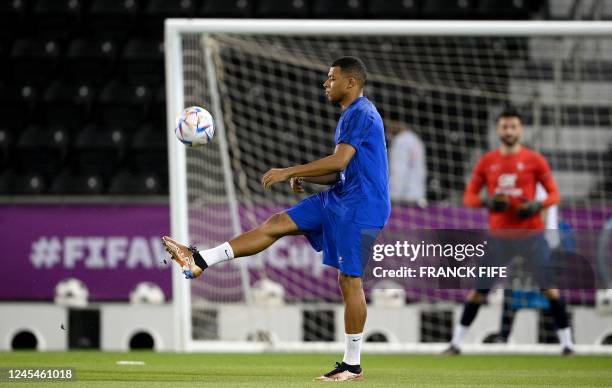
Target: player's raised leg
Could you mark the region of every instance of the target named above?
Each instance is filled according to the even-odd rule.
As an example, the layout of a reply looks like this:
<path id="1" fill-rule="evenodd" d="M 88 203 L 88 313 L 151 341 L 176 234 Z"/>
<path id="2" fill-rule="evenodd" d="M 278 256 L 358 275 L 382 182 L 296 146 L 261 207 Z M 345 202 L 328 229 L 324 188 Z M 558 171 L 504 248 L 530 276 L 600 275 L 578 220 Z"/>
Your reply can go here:
<path id="1" fill-rule="evenodd" d="M 187 279 L 198 278 L 207 267 L 238 257 L 249 256 L 261 252 L 283 236 L 290 235 L 302 234 L 295 223 L 285 211 L 273 215 L 262 224 L 257 227 L 215 247 L 207 250 L 199 251 L 194 247 L 188 247 L 167 236 L 162 237 L 162 241 L 167 251 L 171 254 L 173 259 L 180 265 Z"/>

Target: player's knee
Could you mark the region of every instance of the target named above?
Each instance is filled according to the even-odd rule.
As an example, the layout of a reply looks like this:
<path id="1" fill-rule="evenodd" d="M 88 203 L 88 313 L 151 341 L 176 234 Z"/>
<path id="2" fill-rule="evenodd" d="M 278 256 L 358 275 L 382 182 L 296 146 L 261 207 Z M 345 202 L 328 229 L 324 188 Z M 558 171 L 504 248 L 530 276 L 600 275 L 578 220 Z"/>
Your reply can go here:
<path id="1" fill-rule="evenodd" d="M 353 276 L 342 274 L 344 273 L 339 273 L 338 278 L 339 285 L 343 293 L 344 294 L 349 293 L 355 291 L 361 290 L 362 286 L 362 282 L 360 277 Z"/>
<path id="2" fill-rule="evenodd" d="M 271 236 L 276 237 L 281 237 L 292 232 L 293 221 L 289 217 L 286 212 L 281 212 L 273 215 L 266 220 L 261 226 L 265 233 Z"/>
<path id="3" fill-rule="evenodd" d="M 544 294 L 548 299 L 555 300 L 559 299 L 560 295 L 560 294 L 558 289 L 547 289 L 543 291 Z"/>

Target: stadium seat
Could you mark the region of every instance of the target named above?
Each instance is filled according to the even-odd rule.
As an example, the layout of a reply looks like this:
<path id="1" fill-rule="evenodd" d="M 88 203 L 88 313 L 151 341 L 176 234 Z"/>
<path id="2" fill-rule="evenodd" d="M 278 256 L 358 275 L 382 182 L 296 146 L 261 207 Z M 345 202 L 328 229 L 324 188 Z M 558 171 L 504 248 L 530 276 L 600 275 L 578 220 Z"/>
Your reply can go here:
<path id="1" fill-rule="evenodd" d="M 18 141 L 18 149 L 16 153 L 17 167 L 19 172 L 32 173 L 36 173 L 48 178 L 59 172 L 63 166 L 67 152 L 68 136 L 67 131 L 60 127 L 41 127 L 30 124 L 20 135 Z"/>
<path id="2" fill-rule="evenodd" d="M 602 2 L 601 3 L 601 15 L 602 19 L 607 20 L 612 20 L 612 1 L 607 0 Z"/>
<path id="3" fill-rule="evenodd" d="M 134 84 L 152 84 L 157 85 L 162 83 L 164 79 L 164 72 L 163 41 L 148 40 L 139 38 L 130 41 L 125 45 L 122 56 L 122 64 L 124 76 L 129 83 Z"/>
<path id="4" fill-rule="evenodd" d="M 88 23 L 92 31 L 94 36 L 106 39 L 110 38 L 123 40 L 135 29 L 141 25 L 133 22 L 137 20 L 139 13 L 138 3 L 134 0 L 92 0 L 88 19 Z"/>
<path id="5" fill-rule="evenodd" d="M 10 56 L 13 78 L 23 82 L 39 82 L 49 80 L 55 76 L 60 56 L 58 43 L 53 40 L 37 40 L 23 39 L 15 42 L 12 49 Z"/>
<path id="6" fill-rule="evenodd" d="M 7 50 L 8 45 L 0 43 L 0 83 L 4 83 L 8 81 L 11 77 L 10 78 L 9 67 L 9 62 Z"/>
<path id="7" fill-rule="evenodd" d="M 140 124 L 145 118 L 147 113 L 151 95 L 150 89 L 144 85 L 126 86 L 118 81 L 113 81 L 102 90 L 94 107 L 97 112 L 96 116 L 100 122 L 112 125 L 117 125 L 123 127 L 134 127 Z"/>
<path id="8" fill-rule="evenodd" d="M 148 36 L 151 37 L 159 38 L 163 37 L 164 25 L 164 20 L 167 18 L 192 18 L 196 16 L 196 4 L 194 0 L 168 1 L 164 0 L 149 0 L 146 8 L 144 14 L 146 21 Z"/>
<path id="9" fill-rule="evenodd" d="M 151 104 L 150 114 L 148 115 L 147 122 L 154 127 L 159 128 L 167 128 L 166 117 L 166 102 L 165 87 L 161 85 L 157 90 Z"/>
<path id="10" fill-rule="evenodd" d="M 560 20 L 569 19 L 573 19 L 575 10 L 576 10 L 578 0 L 551 0 L 547 2 L 548 4 L 548 17 L 551 19 Z"/>
<path id="11" fill-rule="evenodd" d="M 64 73 L 70 81 L 93 83 L 99 84 L 105 81 L 105 78 L 111 74 L 116 60 L 116 49 L 114 43 L 110 40 L 90 40 L 78 39 L 73 41 L 69 44 L 66 56 L 65 69 Z"/>
<path id="12" fill-rule="evenodd" d="M 161 177 L 166 177 L 168 172 L 167 159 L 167 135 L 164 127 L 154 127 L 150 125 L 143 125 L 135 134 L 132 139 L 127 157 L 129 166 L 132 171 L 144 173 L 154 171 Z"/>
<path id="13" fill-rule="evenodd" d="M 81 10 L 83 6 L 83 0 L 37 0 L 32 10 L 33 22 L 40 33 L 45 37 L 59 39 L 68 37 L 75 31 L 77 26 L 80 21 Z"/>
<path id="14" fill-rule="evenodd" d="M 11 166 L 13 152 L 14 136 L 12 132 L 6 128 L 0 127 L 0 171 L 4 171 Z"/>
<path id="15" fill-rule="evenodd" d="M 303 18 L 308 17 L 309 13 L 308 5 L 308 1 L 304 0 L 260 0 L 255 11 L 255 17 L 272 18 Z"/>
<path id="16" fill-rule="evenodd" d="M 111 176 L 121 163 L 124 157 L 126 141 L 126 135 L 124 131 L 118 128 L 108 128 L 100 127 L 94 124 L 90 124 L 85 127 L 77 136 L 71 151 L 70 162 L 73 171 L 79 174 L 89 174 L 98 175 L 107 178 Z"/>
<path id="17" fill-rule="evenodd" d="M 15 86 L 10 86 L 6 84 L 0 84 L 0 117 L 2 117 L 2 126 L 11 130 L 22 129 L 30 122 L 36 121 L 37 116 L 29 114 L 33 111 L 38 99 L 38 92 L 36 87 L 31 84 L 22 84 Z"/>
<path id="18" fill-rule="evenodd" d="M 103 191 L 103 181 L 101 177 L 93 174 L 77 174 L 73 173 L 69 170 L 65 170 L 57 176 L 51 183 L 49 193 L 58 195 L 62 194 L 79 195 L 90 195 L 101 194 Z"/>
<path id="19" fill-rule="evenodd" d="M 63 125 L 70 129 L 74 129 L 86 122 L 89 117 L 93 98 L 93 89 L 88 84 L 71 84 L 66 82 L 58 81 L 49 86 L 44 95 L 43 99 L 44 103 L 39 110 L 44 111 L 45 121 L 47 124 L 58 125 Z"/>
<path id="20" fill-rule="evenodd" d="M 362 17 L 365 5 L 365 0 L 338 0 L 331 2 L 327 0 L 314 0 L 312 7 L 312 13 L 315 18 L 355 18 Z"/>
<path id="21" fill-rule="evenodd" d="M 242 18 L 251 16 L 254 0 L 205 0 L 197 15 L 199 16 L 212 18 L 217 17 L 238 18 Z"/>
<path id="22" fill-rule="evenodd" d="M 476 0 L 425 0 L 422 6 L 421 12 L 422 18 L 435 19 L 469 19 L 474 17 Z"/>
<path id="23" fill-rule="evenodd" d="M 120 195 L 152 195 L 161 193 L 161 188 L 160 179 L 154 174 L 144 174 L 134 173 L 127 171 L 121 171 L 112 179 L 108 190 L 109 194 Z"/>
<path id="24" fill-rule="evenodd" d="M 0 176 L 0 195 L 38 195 L 44 193 L 47 186 L 44 177 L 36 173 L 21 173 L 10 170 L 5 170 Z"/>
<path id="25" fill-rule="evenodd" d="M 24 21 L 26 6 L 26 0 L 17 0 L 15 1 L 0 1 L 0 24 L 3 28 L 0 28 L 0 39 L 5 40 L 3 39 L 13 38 L 16 36 L 21 36 L 22 32 L 27 31 L 27 26 Z"/>
<path id="26" fill-rule="evenodd" d="M 372 18 L 395 19 L 404 19 L 417 18 L 419 15 L 419 0 L 379 0 L 377 1 L 372 1 L 368 2 L 367 15 Z"/>
<path id="27" fill-rule="evenodd" d="M 480 18 L 485 19 L 496 19 L 507 20 L 526 19 L 529 17 L 528 0 L 480 0 L 477 11 Z"/>

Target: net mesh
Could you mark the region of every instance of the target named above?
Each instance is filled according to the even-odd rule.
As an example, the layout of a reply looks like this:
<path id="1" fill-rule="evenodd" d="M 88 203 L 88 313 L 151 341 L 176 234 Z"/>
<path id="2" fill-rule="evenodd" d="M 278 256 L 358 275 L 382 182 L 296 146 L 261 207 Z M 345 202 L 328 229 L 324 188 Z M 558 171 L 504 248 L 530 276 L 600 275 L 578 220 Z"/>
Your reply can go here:
<path id="1" fill-rule="evenodd" d="M 333 152 L 333 133 L 341 111 L 325 99 L 322 86 L 331 62 L 341 55 L 359 56 L 369 68 L 365 95 L 374 102 L 386 122 L 405 122 L 421 140 L 425 151 L 426 180 L 425 201 L 395 201 L 387 229 L 446 228 L 486 228 L 486 214 L 483 210 L 465 209 L 461 204 L 463 189 L 477 158 L 497 144 L 493 120 L 505 106 L 516 106 L 525 117 L 525 143 L 546 155 L 562 193 L 561 217 L 576 229 L 601 230 L 610 213 L 612 120 L 612 57 L 609 39 L 483 37 L 411 37 L 224 35 L 184 34 L 183 39 L 183 68 L 185 105 L 201 105 L 212 112 L 213 102 L 206 76 L 205 50 L 210 50 L 217 79 L 222 118 L 227 136 L 228 150 L 222 149 L 219 140 L 206 147 L 187 150 L 187 165 L 190 239 L 202 248 L 216 245 L 233 237 L 230 213 L 230 203 L 225 178 L 234 186 L 242 231 L 250 229 L 304 197 L 290 192 L 288 185 L 278 185 L 264 192 L 259 179 L 269 168 L 290 166 L 318 159 Z M 255 296 L 255 304 L 280 298 L 286 305 L 303 306 L 297 341 L 340 339 L 333 334 L 342 332 L 335 309 L 342 303 L 334 270 L 322 266 L 320 255 L 315 253 L 302 237 L 287 237 L 257 256 L 238 260 L 209 269 L 204 280 L 191 283 L 194 339 L 258 339 L 256 319 L 245 315 L 245 334 L 222 334 L 218 306 L 244 305 L 246 292 Z M 410 305 L 429 306 L 420 311 L 419 331 L 412 341 L 439 342 L 450 340 L 453 309 L 465 298 L 464 290 L 406 290 L 406 300 Z M 593 305 L 593 291 L 574 291 L 566 296 L 572 304 Z M 251 290 L 243 290 L 239 265 L 247 265 Z M 231 176 L 225 176 L 220 153 L 226 152 L 230 155 Z M 309 193 L 323 189 L 314 185 L 306 187 Z M 389 134 L 387 141 L 392 146 L 394 138 Z"/>

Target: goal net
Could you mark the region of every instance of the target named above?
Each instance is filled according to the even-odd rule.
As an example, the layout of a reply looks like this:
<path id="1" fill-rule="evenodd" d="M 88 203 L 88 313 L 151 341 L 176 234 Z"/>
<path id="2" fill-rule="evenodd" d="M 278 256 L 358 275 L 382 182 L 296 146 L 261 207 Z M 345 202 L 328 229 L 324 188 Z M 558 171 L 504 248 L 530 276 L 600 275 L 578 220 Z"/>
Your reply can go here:
<path id="1" fill-rule="evenodd" d="M 259 179 L 269 168 L 290 166 L 318 159 L 333 152 L 333 133 L 341 111 L 325 99 L 322 86 L 332 61 L 347 54 L 361 58 L 369 69 L 365 95 L 375 103 L 388 128 L 408 127 L 423 142 L 426 172 L 424 193 L 418 198 L 396 198 L 387 230 L 441 229 L 487 229 L 486 212 L 462 206 L 462 193 L 476 160 L 487 150 L 498 146 L 494 119 L 504 107 L 513 106 L 525 117 L 525 143 L 547 156 L 561 193 L 560 218 L 571 232 L 588 230 L 592 239 L 605 239 L 606 222 L 610 223 L 612 175 L 612 29 L 604 23 L 503 23 L 280 21 L 170 20 L 166 25 L 167 82 L 169 127 L 182 107 L 199 104 L 213 113 L 217 132 L 214 143 L 201 148 L 185 148 L 169 134 L 173 236 L 209 248 L 257 225 L 303 198 L 282 183 L 264 192 Z M 325 350 L 337 348 L 344 335 L 341 297 L 337 284 L 337 271 L 321 264 L 321 258 L 302 237 L 286 237 L 257 256 L 239 259 L 209 269 L 201 279 L 189 282 L 174 274 L 177 318 L 182 328 L 180 348 L 208 350 L 288 348 Z M 374 283 L 365 283 L 370 309 L 364 338 L 382 349 L 437 349 L 450 338 L 467 290 L 401 288 L 376 292 Z M 478 345 L 500 330 L 503 301 L 517 314 L 511 342 L 519 344 L 543 344 L 557 341 L 544 308 L 538 310 L 539 292 L 494 292 L 466 341 Z M 570 307 L 577 344 L 599 345 L 612 335 L 610 316 L 598 311 L 596 290 L 563 290 Z M 307 185 L 308 194 L 323 189 Z M 389 130 L 388 147 L 396 140 Z"/>

